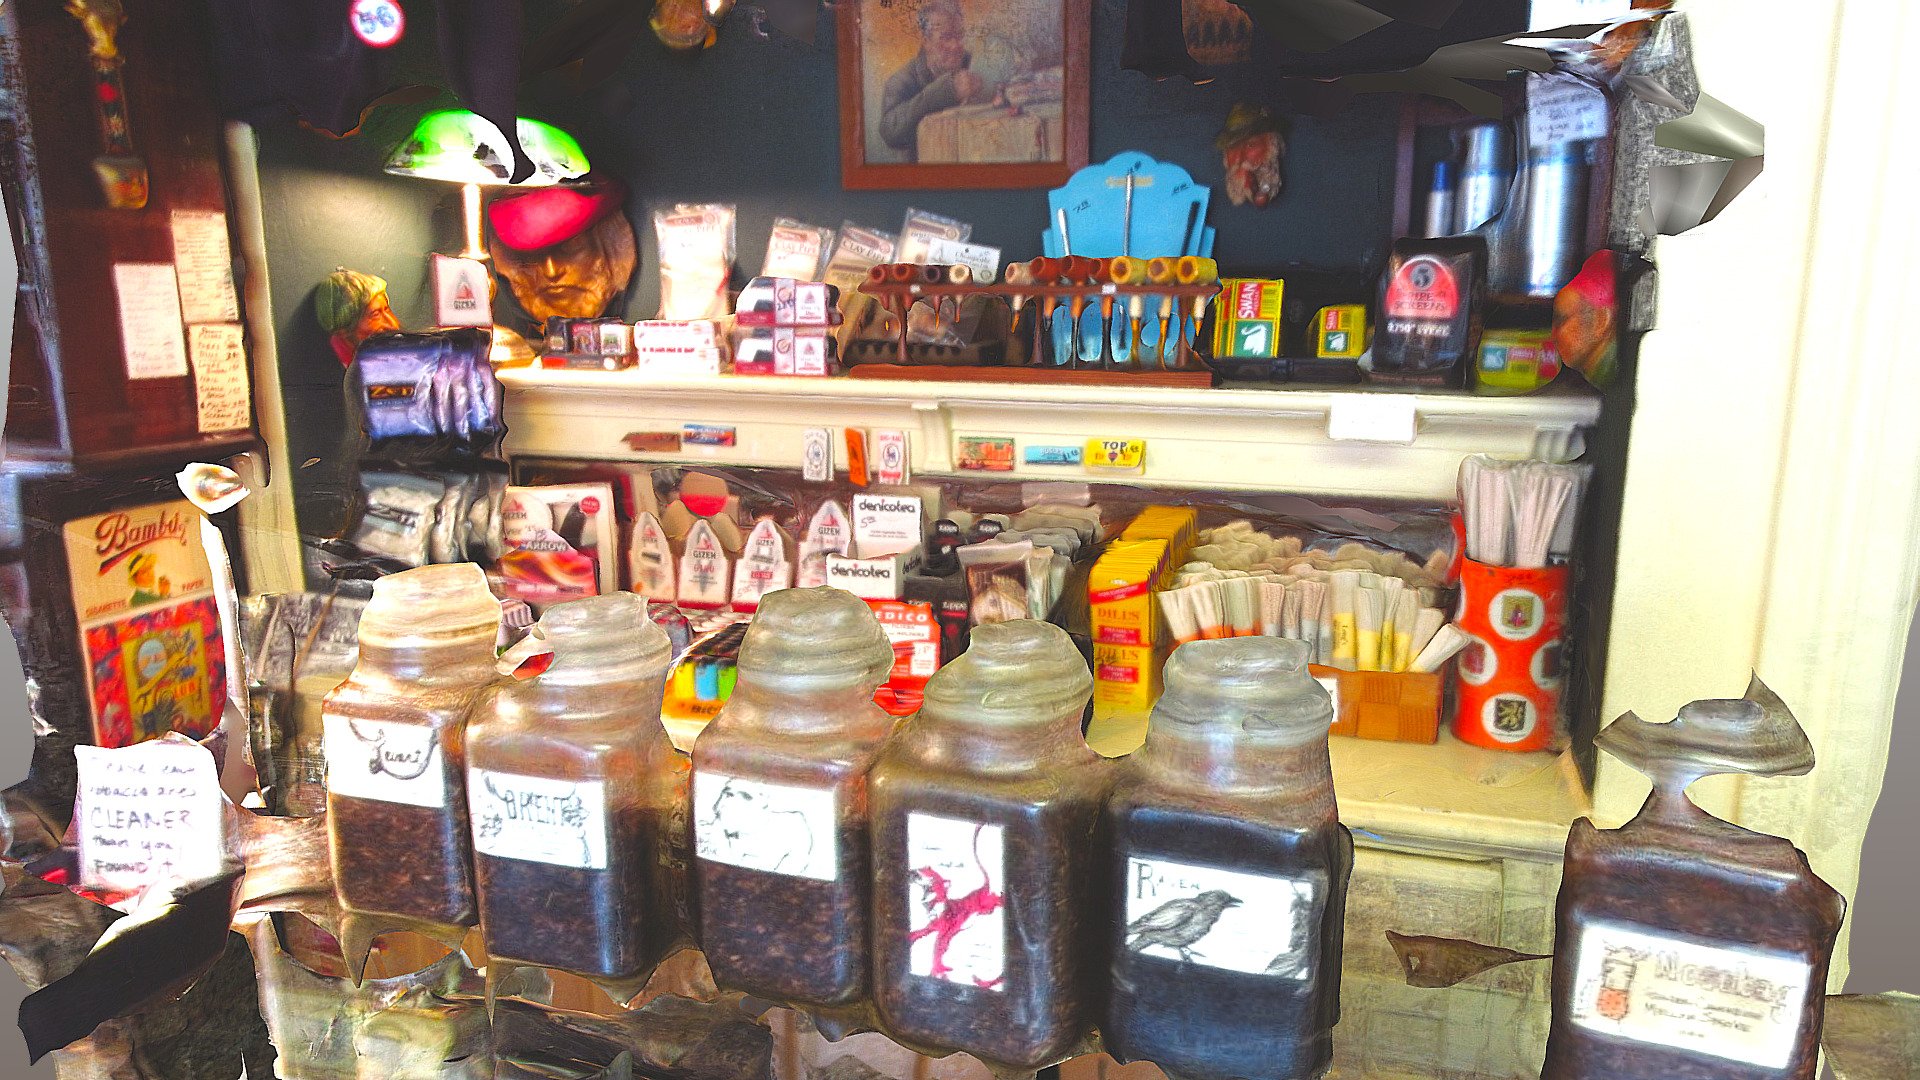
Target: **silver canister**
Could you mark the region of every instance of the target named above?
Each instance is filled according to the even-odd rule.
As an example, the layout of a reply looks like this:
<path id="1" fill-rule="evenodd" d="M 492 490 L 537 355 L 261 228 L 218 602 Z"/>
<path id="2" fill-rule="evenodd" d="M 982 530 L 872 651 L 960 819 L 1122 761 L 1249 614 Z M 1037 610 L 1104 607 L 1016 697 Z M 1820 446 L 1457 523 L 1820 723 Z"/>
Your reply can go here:
<path id="1" fill-rule="evenodd" d="M 1576 275 L 1585 256 L 1587 169 L 1581 147 L 1575 143 L 1535 148 L 1527 165 L 1527 266 L 1525 290 L 1529 296 L 1551 298 Z"/>
<path id="2" fill-rule="evenodd" d="M 1459 189 L 1455 235 L 1477 230 L 1501 212 L 1513 177 L 1512 131 L 1505 123 L 1487 122 L 1470 126 L 1465 132 L 1465 151 Z"/>

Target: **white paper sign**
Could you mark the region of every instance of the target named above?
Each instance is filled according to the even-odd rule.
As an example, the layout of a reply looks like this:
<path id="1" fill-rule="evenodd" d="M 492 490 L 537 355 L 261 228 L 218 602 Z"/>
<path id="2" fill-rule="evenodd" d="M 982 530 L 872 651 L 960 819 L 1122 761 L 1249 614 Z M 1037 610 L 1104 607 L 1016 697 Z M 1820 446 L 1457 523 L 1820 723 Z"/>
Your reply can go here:
<path id="1" fill-rule="evenodd" d="M 226 215 L 219 212 L 174 210 L 171 216 L 175 266 L 177 271 L 181 314 L 186 324 L 238 322 L 239 316 Z"/>
<path id="2" fill-rule="evenodd" d="M 1606 23 L 1632 13 L 1632 0 L 1532 0 L 1530 7 L 1529 31 L 1555 30 L 1565 27 Z"/>
<path id="3" fill-rule="evenodd" d="M 164 263 L 118 263 L 113 268 L 124 360 L 129 380 L 182 377 L 189 374 L 181 313 L 181 300 L 174 265 Z"/>
<path id="4" fill-rule="evenodd" d="M 834 792 L 830 789 L 778 784 L 698 770 L 693 777 L 693 807 L 697 856 L 703 859 L 745 869 L 823 881 L 835 881 L 838 874 Z"/>
<path id="5" fill-rule="evenodd" d="M 84 745 L 75 747 L 80 819 L 77 823 L 79 876 L 83 886 L 109 891 L 130 891 L 154 884 L 203 881 L 217 876 L 222 868 L 224 824 L 216 764 L 207 749 L 182 739 L 167 738 L 111 749 Z"/>
<path id="6" fill-rule="evenodd" d="M 327 784 L 330 794 L 436 809 L 446 806 L 444 759 L 435 730 L 419 725 L 358 719 L 329 715 L 324 718 L 323 740 L 327 765 Z"/>
<path id="7" fill-rule="evenodd" d="M 488 856 L 583 869 L 602 870 L 607 867 L 608 834 L 605 788 L 603 781 L 563 781 L 469 767 L 467 788 L 474 852 Z"/>
<path id="8" fill-rule="evenodd" d="M 1417 428 L 1416 398 L 1412 395 L 1381 393 L 1341 393 L 1333 397 L 1328 414 L 1328 438 L 1337 441 L 1361 441 L 1412 444 Z"/>
<path id="9" fill-rule="evenodd" d="M 909 965 L 911 974 L 977 988 L 1004 992 L 1005 934 L 1004 836 L 1003 827 L 910 812 L 907 823 L 908 891 L 907 901 L 912 940 Z"/>
<path id="10" fill-rule="evenodd" d="M 1305 980 L 1312 972 L 1310 921 L 1315 890 L 1310 882 L 1280 877 L 1256 875 L 1165 860 L 1130 857 L 1126 888 L 1127 948 L 1135 954 L 1198 964 L 1228 971 Z"/>
<path id="11" fill-rule="evenodd" d="M 247 429 L 251 424 L 248 361 L 242 328 L 237 324 L 209 323 L 189 326 L 188 337 L 198 412 L 198 430 L 204 434 Z"/>
<path id="12" fill-rule="evenodd" d="M 1774 1069 L 1786 1068 L 1792 1058 L 1811 982 L 1811 965 L 1797 959 L 1744 948 L 1711 947 L 1615 924 L 1589 924 L 1579 941 L 1570 1018 L 1574 1024 L 1595 1032 Z"/>
<path id="13" fill-rule="evenodd" d="M 1536 73 L 1528 76 L 1527 89 L 1529 142 L 1532 147 L 1546 148 L 1603 138 L 1608 134 L 1609 109 L 1607 99 L 1598 88 L 1573 76 L 1561 73 Z"/>

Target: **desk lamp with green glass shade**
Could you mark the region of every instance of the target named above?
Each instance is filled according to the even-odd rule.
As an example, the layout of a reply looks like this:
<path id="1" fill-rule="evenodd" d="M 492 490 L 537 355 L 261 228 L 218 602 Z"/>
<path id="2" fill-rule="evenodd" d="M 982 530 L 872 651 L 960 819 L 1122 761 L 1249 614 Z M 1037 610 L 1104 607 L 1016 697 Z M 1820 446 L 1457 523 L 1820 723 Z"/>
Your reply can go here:
<path id="1" fill-rule="evenodd" d="M 409 138 L 393 152 L 384 169 L 390 174 L 462 184 L 467 248 L 460 257 L 481 260 L 488 258 L 481 231 L 482 186 L 508 186 L 513 154 L 499 129 L 483 117 L 466 110 L 440 110 L 428 114 L 419 121 Z M 522 117 L 516 121 L 516 132 L 522 148 L 535 167 L 534 175 L 512 187 L 552 186 L 585 175 L 590 166 L 578 142 L 565 131 L 544 122 Z"/>

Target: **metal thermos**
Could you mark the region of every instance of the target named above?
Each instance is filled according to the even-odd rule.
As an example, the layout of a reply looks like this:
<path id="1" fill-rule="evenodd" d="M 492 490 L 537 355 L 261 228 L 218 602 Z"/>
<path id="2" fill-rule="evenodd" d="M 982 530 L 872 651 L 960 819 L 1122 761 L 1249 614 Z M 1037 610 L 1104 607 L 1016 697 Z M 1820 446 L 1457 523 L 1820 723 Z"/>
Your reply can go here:
<path id="1" fill-rule="evenodd" d="M 1434 164 L 1431 185 L 1426 206 L 1426 222 L 1425 237 L 1452 236 L 1455 222 L 1456 191 L 1454 185 L 1452 162 L 1441 159 Z"/>
<path id="2" fill-rule="evenodd" d="M 1466 143 L 1454 234 L 1463 234 L 1478 229 L 1501 212 L 1513 177 L 1512 131 L 1506 124 L 1489 122 L 1473 125 L 1466 130 Z"/>
<path id="3" fill-rule="evenodd" d="M 1525 292 L 1532 297 L 1552 297 L 1577 274 L 1586 252 L 1582 251 L 1586 230 L 1587 171 L 1579 145 L 1562 144 L 1549 147 L 1536 147 L 1527 166 L 1527 254 Z"/>

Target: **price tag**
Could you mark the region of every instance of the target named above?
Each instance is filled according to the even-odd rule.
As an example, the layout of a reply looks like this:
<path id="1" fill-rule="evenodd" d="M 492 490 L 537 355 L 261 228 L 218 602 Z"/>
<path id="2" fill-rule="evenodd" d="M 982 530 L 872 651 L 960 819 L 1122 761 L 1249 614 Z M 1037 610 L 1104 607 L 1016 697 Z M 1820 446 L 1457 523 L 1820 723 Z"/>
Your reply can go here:
<path id="1" fill-rule="evenodd" d="M 216 764 L 208 750 L 184 738 L 169 737 L 122 748 L 75 746 L 78 800 L 76 825 L 80 882 L 87 887 L 113 892 L 132 891 L 149 886 L 208 880 L 218 875 L 222 867 L 224 824 Z"/>
<path id="2" fill-rule="evenodd" d="M 1140 473 L 1144 470 L 1145 440 L 1134 438 L 1095 438 L 1087 441 L 1084 456 L 1086 466 L 1094 469 Z"/>
<path id="3" fill-rule="evenodd" d="M 1412 444 L 1417 428 L 1416 398 L 1411 395 L 1368 393 L 1338 395 L 1334 398 L 1328 414 L 1328 437 L 1332 440 Z"/>

